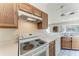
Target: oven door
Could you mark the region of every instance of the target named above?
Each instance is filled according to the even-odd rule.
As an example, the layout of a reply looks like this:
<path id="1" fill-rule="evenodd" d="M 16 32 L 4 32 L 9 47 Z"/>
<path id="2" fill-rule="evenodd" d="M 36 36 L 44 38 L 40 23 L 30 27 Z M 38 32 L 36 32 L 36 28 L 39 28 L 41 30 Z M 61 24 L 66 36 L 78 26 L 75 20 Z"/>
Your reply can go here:
<path id="1" fill-rule="evenodd" d="M 48 56 L 48 47 L 44 47 L 46 48 L 41 49 L 36 53 L 35 53 L 31 56 Z"/>

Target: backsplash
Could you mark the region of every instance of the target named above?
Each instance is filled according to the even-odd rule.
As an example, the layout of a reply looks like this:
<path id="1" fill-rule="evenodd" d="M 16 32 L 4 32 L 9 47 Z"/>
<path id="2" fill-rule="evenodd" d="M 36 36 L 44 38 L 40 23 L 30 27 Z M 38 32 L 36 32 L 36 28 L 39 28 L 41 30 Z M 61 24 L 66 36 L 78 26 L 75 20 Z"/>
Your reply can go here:
<path id="1" fill-rule="evenodd" d="M 18 21 L 19 25 L 18 23 L 18 29 L 19 33 L 30 33 L 36 30 L 37 30 L 37 24 L 29 22 L 25 21 L 27 20 L 19 19 L 19 23 Z"/>

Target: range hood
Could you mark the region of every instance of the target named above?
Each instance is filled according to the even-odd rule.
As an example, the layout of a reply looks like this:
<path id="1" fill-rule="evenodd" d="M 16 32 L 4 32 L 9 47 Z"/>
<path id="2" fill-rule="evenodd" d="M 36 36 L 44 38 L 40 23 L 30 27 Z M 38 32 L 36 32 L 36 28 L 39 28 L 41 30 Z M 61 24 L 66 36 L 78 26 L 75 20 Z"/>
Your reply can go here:
<path id="1" fill-rule="evenodd" d="M 20 10 L 18 10 L 18 13 L 19 17 L 20 17 L 24 20 L 31 22 L 37 23 L 42 21 L 42 18 L 35 16 L 26 12 L 24 12 Z"/>

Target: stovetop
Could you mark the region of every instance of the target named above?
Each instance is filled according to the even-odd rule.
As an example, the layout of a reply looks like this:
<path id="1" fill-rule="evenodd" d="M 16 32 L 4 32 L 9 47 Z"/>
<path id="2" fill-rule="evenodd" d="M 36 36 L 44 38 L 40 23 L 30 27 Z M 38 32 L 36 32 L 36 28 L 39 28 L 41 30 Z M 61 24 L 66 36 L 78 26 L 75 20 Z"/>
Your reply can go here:
<path id="1" fill-rule="evenodd" d="M 45 44 L 46 42 L 40 39 L 35 39 L 37 40 L 28 41 L 30 42 L 25 42 L 20 44 L 20 53 L 21 55 L 29 51 L 41 46 Z"/>

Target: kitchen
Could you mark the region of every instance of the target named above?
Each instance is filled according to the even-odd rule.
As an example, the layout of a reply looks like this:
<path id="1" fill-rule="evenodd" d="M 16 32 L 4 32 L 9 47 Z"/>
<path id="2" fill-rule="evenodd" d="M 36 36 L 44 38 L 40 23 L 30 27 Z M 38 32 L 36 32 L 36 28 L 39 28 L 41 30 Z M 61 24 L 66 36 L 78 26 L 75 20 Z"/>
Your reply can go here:
<path id="1" fill-rule="evenodd" d="M 74 55 L 76 51 L 79 52 L 79 51 L 77 51 L 79 48 L 78 43 L 79 45 L 77 38 L 78 40 L 78 27 L 79 29 L 78 23 L 79 19 L 78 21 L 78 7 L 77 7 L 79 4 L 67 4 L 61 3 L 57 4 L 51 3 L 52 4 L 46 3 L 29 3 L 31 4 L 25 3 L 21 3 L 17 4 L 15 3 L 10 4 L 4 3 L 6 4 L 0 4 L 0 14 L 1 12 L 0 19 L 1 17 L 0 22 L 0 55 L 3 56 L 19 56 L 17 55 L 22 56 L 62 56 L 67 53 L 63 52 L 61 52 L 65 50 L 65 49 L 69 51 L 73 51 L 74 50 L 75 52 L 73 53 Z M 35 45 L 39 44 L 38 46 Z M 21 50 L 24 49 L 25 51 Z M 71 55 L 72 53 L 71 53 L 70 56 L 73 56 Z M 51 8 L 52 5 L 52 10 Z M 61 20 L 63 21 L 58 21 Z M 32 45 L 33 43 L 34 45 Z M 32 49 L 33 47 L 33 51 Z M 44 51 L 44 55 L 43 53 Z M 56 20 L 53 20 L 54 19 Z M 37 39 L 39 40 L 36 40 Z M 40 44 L 39 43 L 40 41 Z M 24 45 L 25 44 L 27 45 Z M 28 51 L 30 52 L 27 52 Z M 68 55 L 69 57 L 69 54 Z M 79 57 L 79 54 L 78 55 Z"/>

